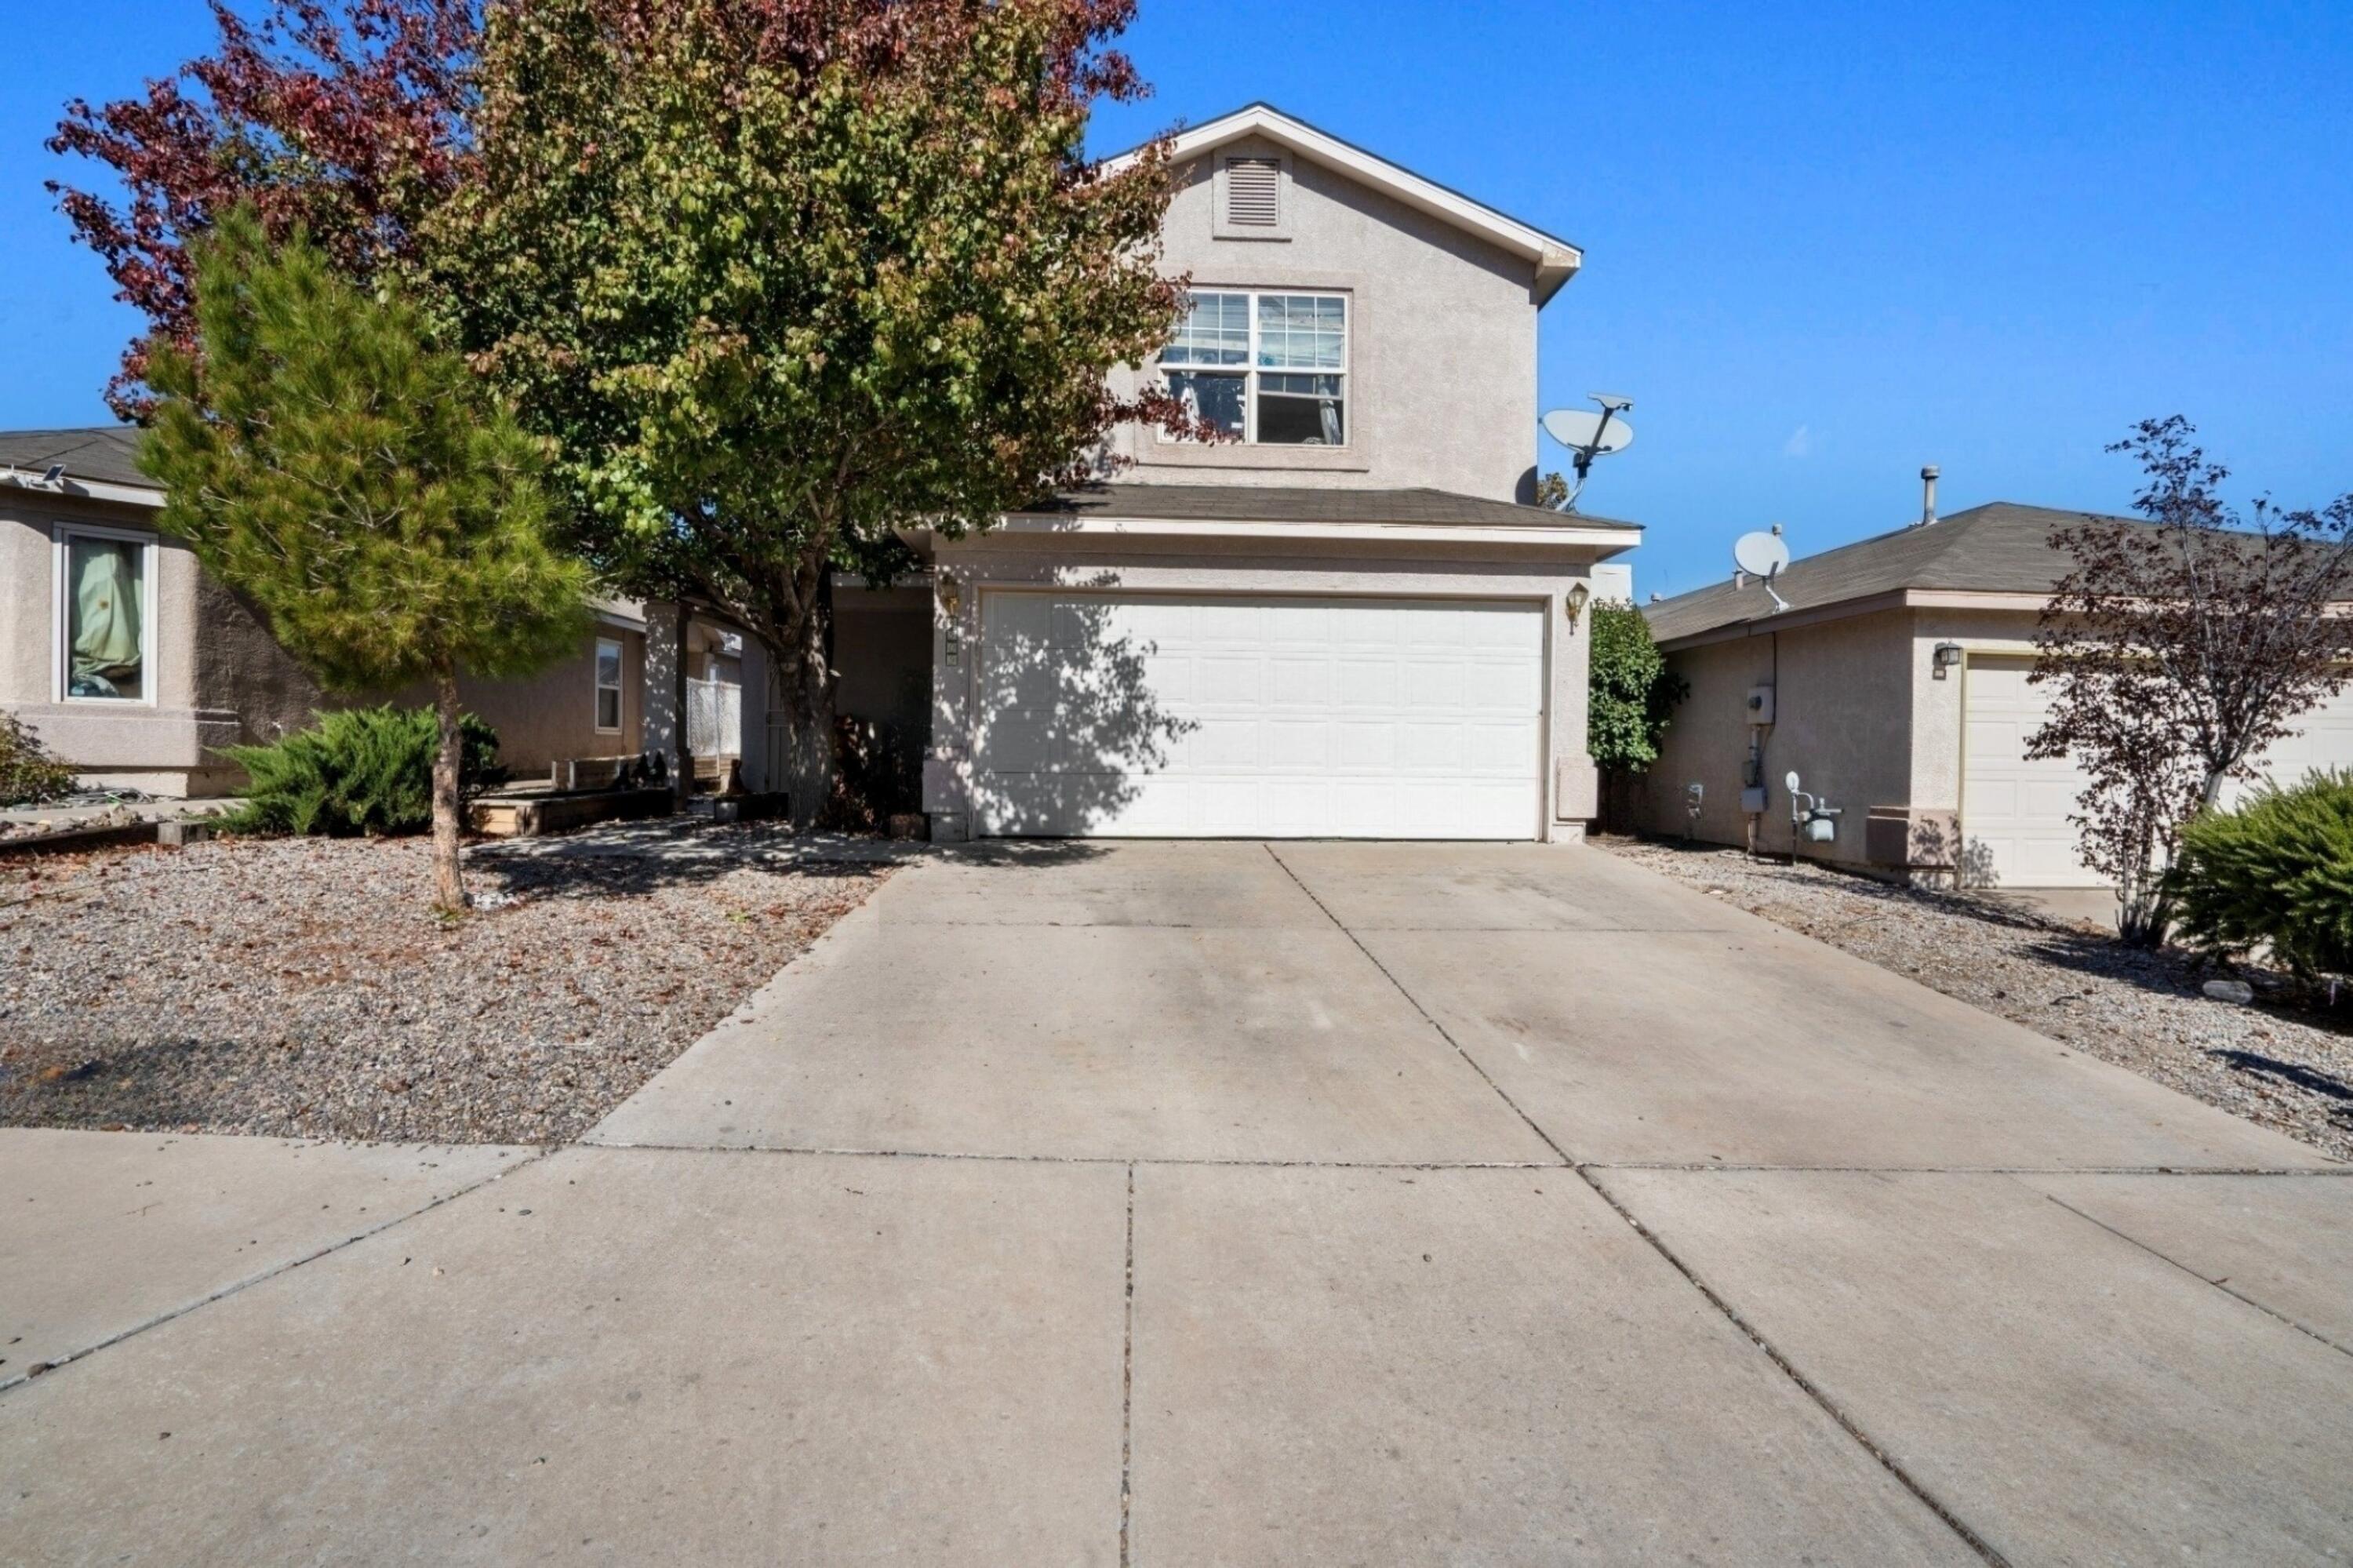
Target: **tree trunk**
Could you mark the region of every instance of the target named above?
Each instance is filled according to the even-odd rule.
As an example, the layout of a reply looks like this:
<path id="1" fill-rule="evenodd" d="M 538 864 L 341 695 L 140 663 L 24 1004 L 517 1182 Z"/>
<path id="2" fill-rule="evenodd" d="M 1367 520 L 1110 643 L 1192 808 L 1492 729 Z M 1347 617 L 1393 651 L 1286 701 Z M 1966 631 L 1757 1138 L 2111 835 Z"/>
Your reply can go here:
<path id="1" fill-rule="evenodd" d="M 438 741 L 433 769 L 432 807 L 435 907 L 445 912 L 460 912 L 467 907 L 460 864 L 460 773 L 462 747 L 458 685 L 454 668 L 447 668 L 436 676 Z"/>
<path id="2" fill-rule="evenodd" d="M 839 772 L 833 679 L 825 650 L 829 640 L 829 594 L 805 619 L 799 638 L 793 645 L 771 651 L 776 660 L 779 698 L 787 717 L 782 777 L 771 782 L 786 791 L 791 821 L 797 829 L 806 830 L 819 821 L 832 801 Z"/>

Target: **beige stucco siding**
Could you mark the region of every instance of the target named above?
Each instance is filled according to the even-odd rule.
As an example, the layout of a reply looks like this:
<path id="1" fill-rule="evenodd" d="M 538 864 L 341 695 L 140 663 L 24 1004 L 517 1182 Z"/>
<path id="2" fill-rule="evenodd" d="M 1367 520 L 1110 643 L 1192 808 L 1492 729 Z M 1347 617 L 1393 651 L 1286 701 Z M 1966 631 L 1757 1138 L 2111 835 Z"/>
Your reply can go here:
<path id="1" fill-rule="evenodd" d="M 1911 671 L 1915 713 L 1911 781 L 1914 801 L 1922 806 L 1955 810 L 1961 805 L 1964 726 L 1963 705 L 1967 683 L 1959 669 L 1950 670 L 1943 681 L 1934 678 L 1934 647 L 1944 641 L 1957 642 L 1968 653 L 2032 654 L 2039 615 L 2031 610 L 1915 609 Z"/>
<path id="2" fill-rule="evenodd" d="M 1183 446 L 1135 429 L 1120 433 L 1114 450 L 1137 461 L 1122 478 L 1150 482 L 1324 484 L 1341 487 L 1429 487 L 1501 500 L 1532 499 L 1536 437 L 1536 315 L 1531 264 L 1269 143 L 1245 138 L 1202 154 L 1175 194 L 1164 228 L 1164 269 L 1203 288 L 1294 289 L 1345 293 L 1351 312 L 1345 445 L 1336 448 L 1261 445 Z M 1281 159 L 1287 238 L 1219 238 L 1215 221 L 1216 169 L 1228 158 L 1256 155 Z M 1139 378 L 1125 373 L 1113 377 L 1116 390 L 1132 390 Z"/>
<path id="3" fill-rule="evenodd" d="M 1812 857 L 1862 864 L 1866 862 L 1865 822 L 1871 808 L 1912 805 L 1913 634 L 1908 612 L 1896 610 L 1752 635 L 1671 652 L 1669 665 L 1690 683 L 1693 694 L 1676 712 L 1644 792 L 1645 825 L 1654 832 L 1681 834 L 1685 828 L 1684 789 L 1694 780 L 1704 785 L 1704 808 L 1694 835 L 1710 842 L 1742 843 L 1747 826 L 1740 807 L 1742 767 L 1749 741 L 1747 698 L 1756 686 L 1774 687 L 1775 724 L 1765 733 L 1763 764 L 1767 806 L 1758 824 L 1758 847 L 1786 851 L 1793 842 L 1785 775 L 1797 770 L 1805 789 L 1842 810 L 1834 842 L 1804 846 Z"/>

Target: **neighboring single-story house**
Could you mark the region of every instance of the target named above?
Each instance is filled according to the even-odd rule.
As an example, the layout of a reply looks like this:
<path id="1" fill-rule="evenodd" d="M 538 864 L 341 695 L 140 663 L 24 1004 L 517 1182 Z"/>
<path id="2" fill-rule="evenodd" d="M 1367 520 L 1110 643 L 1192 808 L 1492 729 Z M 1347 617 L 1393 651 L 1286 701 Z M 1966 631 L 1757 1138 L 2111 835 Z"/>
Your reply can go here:
<path id="1" fill-rule="evenodd" d="M 2084 780 L 2069 759 L 2028 760 L 2025 747 L 2048 710 L 2049 688 L 2027 684 L 2039 615 L 2071 561 L 2049 544 L 2051 531 L 2086 514 L 1996 502 L 1807 557 L 1780 571 L 1771 591 L 1757 578 L 1725 582 L 1649 605 L 1646 616 L 1671 667 L 1691 686 L 1635 799 L 1640 829 L 1717 842 L 1787 853 L 1794 839 L 1785 774 L 1798 772 L 1803 789 L 1842 810 L 1831 842 L 1803 843 L 1806 855 L 1893 875 L 1960 876 L 1972 885 L 2027 888 L 2103 885 L 2082 863 L 2072 814 Z M 2353 689 L 2328 700 L 2265 760 L 2272 777 L 2299 777 L 2310 768 L 2353 766 Z"/>
<path id="2" fill-rule="evenodd" d="M 1596 565 L 1640 543 L 1635 525 L 1536 507 L 1536 315 L 1582 262 L 1569 243 L 1259 103 L 1182 133 L 1176 145 L 1178 185 L 1166 221 L 1164 263 L 1191 278 L 1191 309 L 1160 361 L 1117 377 L 1162 376 L 1229 438 L 1192 444 L 1138 429 L 1118 433 L 1110 482 L 1044 501 L 958 542 L 914 535 L 923 572 L 886 594 L 839 591 L 835 656 L 847 702 L 924 701 L 923 802 L 935 838 L 1037 834 L 1556 839 L 1580 837 L 1595 809 L 1595 773 L 1586 750 L 1587 624 Z M 652 745 L 670 744 L 668 677 L 649 692 Z M 648 606 L 649 636 L 666 646 L 678 610 Z M 759 789 L 774 770 L 747 745 L 746 781 Z"/>
<path id="3" fill-rule="evenodd" d="M 233 788 L 240 776 L 219 748 L 269 741 L 352 699 L 330 697 L 271 638 L 251 609 L 200 567 L 190 550 L 154 527 L 163 494 L 133 464 L 137 429 L 109 426 L 86 429 L 0 432 L 0 702 L 87 782 L 166 796 L 211 796 Z M 594 629 L 576 652 L 528 679 L 497 682 L 462 679 L 462 698 L 499 732 L 502 760 L 517 776 L 542 775 L 558 759 L 628 755 L 641 750 L 644 626 L 638 606 L 600 602 Z"/>

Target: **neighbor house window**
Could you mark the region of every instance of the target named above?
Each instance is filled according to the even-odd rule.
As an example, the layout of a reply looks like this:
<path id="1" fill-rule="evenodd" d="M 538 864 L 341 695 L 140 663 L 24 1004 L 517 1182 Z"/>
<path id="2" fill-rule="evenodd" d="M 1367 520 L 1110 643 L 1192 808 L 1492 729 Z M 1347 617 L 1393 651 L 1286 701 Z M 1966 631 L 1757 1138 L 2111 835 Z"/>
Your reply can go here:
<path id="1" fill-rule="evenodd" d="M 622 726 L 622 644 L 617 640 L 600 638 L 596 641 L 595 673 L 596 684 L 596 729 L 601 732 L 618 732 Z"/>
<path id="2" fill-rule="evenodd" d="M 1345 387 L 1348 371 L 1347 300 L 1328 294 L 1203 291 L 1189 294 L 1187 311 L 1160 361 L 1171 391 L 1195 414 L 1231 439 L 1261 444 L 1340 446 L 1345 444 Z"/>
<path id="3" fill-rule="evenodd" d="M 60 530 L 57 540 L 58 608 L 56 620 L 61 638 L 58 657 L 61 694 L 66 700 L 152 702 L 152 643 L 150 609 L 153 600 L 153 541 L 150 537 L 100 531 Z"/>

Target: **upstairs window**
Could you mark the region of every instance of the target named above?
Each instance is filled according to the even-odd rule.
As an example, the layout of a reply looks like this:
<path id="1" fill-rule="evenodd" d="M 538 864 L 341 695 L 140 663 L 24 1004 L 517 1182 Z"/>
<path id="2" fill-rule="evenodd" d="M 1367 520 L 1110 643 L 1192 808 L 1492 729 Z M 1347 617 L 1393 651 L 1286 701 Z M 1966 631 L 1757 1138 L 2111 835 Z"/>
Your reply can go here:
<path id="1" fill-rule="evenodd" d="M 1171 390 L 1195 413 L 1231 439 L 1257 444 L 1345 446 L 1348 359 L 1347 300 L 1340 295 L 1230 291 L 1191 293 L 1187 314 L 1160 361 Z"/>

